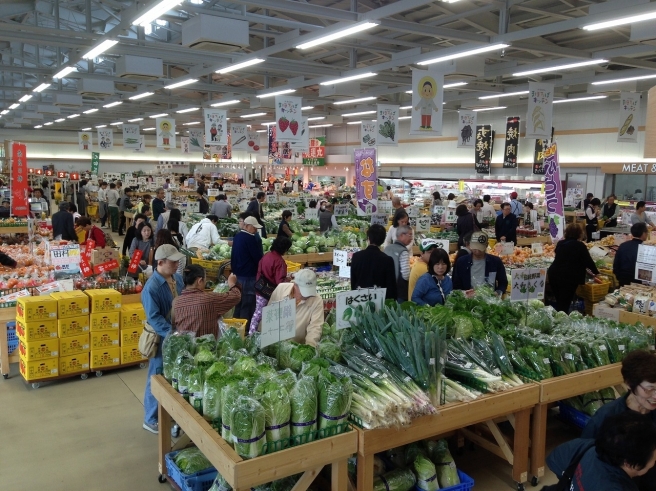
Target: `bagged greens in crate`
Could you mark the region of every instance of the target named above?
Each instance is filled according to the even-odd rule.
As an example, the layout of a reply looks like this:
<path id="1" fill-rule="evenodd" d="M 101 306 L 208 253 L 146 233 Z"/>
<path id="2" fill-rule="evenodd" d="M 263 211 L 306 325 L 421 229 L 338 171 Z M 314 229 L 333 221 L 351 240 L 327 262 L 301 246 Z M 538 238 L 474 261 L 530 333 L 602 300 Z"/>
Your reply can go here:
<path id="1" fill-rule="evenodd" d="M 411 491 L 415 485 L 416 481 L 415 474 L 409 469 L 396 469 L 379 476 L 374 479 L 373 487 L 373 491 Z"/>
<path id="2" fill-rule="evenodd" d="M 318 413 L 319 417 L 318 426 L 318 430 L 324 430 L 341 425 L 347 421 L 350 409 L 353 390 L 353 386 L 350 378 L 346 376 L 338 377 L 326 370 L 322 370 L 318 377 L 317 383 L 319 395 L 319 404 Z M 327 434 L 323 437 L 333 435 Z"/>
<path id="3" fill-rule="evenodd" d="M 266 442 L 265 421 L 265 411 L 261 404 L 251 397 L 244 396 L 240 396 L 231 410 L 230 423 L 231 421 L 231 432 L 234 444 L 235 452 L 242 457 L 248 459 L 254 458 L 263 454 L 264 446 Z"/>
<path id="4" fill-rule="evenodd" d="M 413 467 L 417 476 L 417 489 L 424 491 L 437 491 L 440 487 L 437 478 L 436 468 L 432 461 L 422 454 L 418 454 L 414 461 Z"/>
<path id="5" fill-rule="evenodd" d="M 444 439 L 437 441 L 430 440 L 426 442 L 426 447 L 430 458 L 435 465 L 438 480 L 440 488 L 446 488 L 460 484 L 460 481 L 455 463 L 448 446 L 448 442 Z"/>
<path id="6" fill-rule="evenodd" d="M 294 444 L 306 443 L 314 440 L 314 434 L 317 428 L 317 420 L 318 398 L 317 386 L 313 377 L 305 376 L 301 376 L 296 383 L 290 394 L 291 407 L 292 411 L 291 418 L 291 435 L 295 438 Z M 305 437 L 299 438 L 305 435 Z"/>
<path id="7" fill-rule="evenodd" d="M 176 465 L 184 474 L 191 475 L 214 466 L 211 464 L 198 448 L 194 447 L 190 447 L 179 451 L 173 458 L 173 460 Z"/>
<path id="8" fill-rule="evenodd" d="M 168 334 L 164 339 L 162 347 L 163 365 L 163 374 L 167 381 L 172 382 L 175 363 L 179 352 L 184 351 L 191 352 L 193 349 L 193 335 L 190 333 L 174 331 Z"/>

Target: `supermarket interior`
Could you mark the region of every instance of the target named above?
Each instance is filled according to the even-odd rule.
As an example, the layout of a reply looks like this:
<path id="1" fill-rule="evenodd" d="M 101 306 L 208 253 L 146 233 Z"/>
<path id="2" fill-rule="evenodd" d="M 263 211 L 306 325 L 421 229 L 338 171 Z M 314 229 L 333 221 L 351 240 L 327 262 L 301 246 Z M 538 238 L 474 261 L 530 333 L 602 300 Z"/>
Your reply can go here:
<path id="1" fill-rule="evenodd" d="M 656 491 L 656 0 L 594 0 L 9 0 L 0 2 L 0 402 L 7 419 L 0 448 L 0 488 L 64 490 L 301 491 L 490 491 L 539 489 Z"/>

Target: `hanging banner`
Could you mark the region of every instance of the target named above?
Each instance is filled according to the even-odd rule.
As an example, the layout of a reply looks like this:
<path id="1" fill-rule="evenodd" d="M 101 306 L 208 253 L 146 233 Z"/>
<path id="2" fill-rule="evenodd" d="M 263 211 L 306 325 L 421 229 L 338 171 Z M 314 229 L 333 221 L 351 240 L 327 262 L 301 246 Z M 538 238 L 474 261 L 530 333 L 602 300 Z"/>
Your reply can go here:
<path id="1" fill-rule="evenodd" d="M 98 129 L 98 145 L 100 149 L 107 150 L 113 150 L 113 129 L 107 129 L 101 128 L 103 129 Z"/>
<path id="2" fill-rule="evenodd" d="M 189 154 L 190 152 L 190 137 L 180 137 L 182 153 L 185 154 Z"/>
<path id="3" fill-rule="evenodd" d="M 377 122 L 371 121 L 363 121 L 361 124 L 361 133 L 360 131 L 361 138 L 361 142 L 363 147 L 376 147 L 376 136 Z"/>
<path id="4" fill-rule="evenodd" d="M 219 147 L 218 150 L 221 159 L 228 160 L 232 159 L 232 152 L 231 135 L 228 131 L 227 142 L 227 144 Z"/>
<path id="5" fill-rule="evenodd" d="M 204 109 L 205 133 L 205 143 L 209 145 L 227 145 L 227 111 L 218 109 Z"/>
<path id="6" fill-rule="evenodd" d="M 540 175 L 544 175 L 544 156 L 545 144 L 548 140 L 537 139 L 535 142 L 533 161 L 533 174 Z"/>
<path id="7" fill-rule="evenodd" d="M 376 137 L 378 147 L 379 146 L 398 146 L 398 128 L 399 106 L 395 105 L 385 105 L 379 104 L 377 107 L 377 125 L 378 131 Z"/>
<path id="8" fill-rule="evenodd" d="M 277 139 L 276 138 L 277 130 L 276 125 L 269 125 L 268 128 L 268 151 L 269 155 L 268 160 L 269 164 L 282 164 L 282 158 Z"/>
<path id="9" fill-rule="evenodd" d="M 24 217 L 29 214 L 28 195 L 28 170 L 26 154 L 26 144 L 14 143 L 12 145 L 11 188 L 11 213 L 13 216 Z"/>
<path id="10" fill-rule="evenodd" d="M 248 141 L 247 128 L 247 124 L 230 124 L 230 133 L 232 137 L 232 150 L 249 150 Z"/>
<path id="11" fill-rule="evenodd" d="M 168 149 L 172 148 L 176 148 L 175 123 L 175 119 L 165 117 L 163 118 L 156 118 L 156 124 L 157 140 L 156 146 L 159 148 L 164 148 Z"/>
<path id="12" fill-rule="evenodd" d="M 477 124 L 477 114 L 475 111 L 461 110 L 458 113 L 459 130 L 458 131 L 458 141 L 457 148 L 474 148 L 476 143 L 474 136 L 474 130 Z"/>
<path id="13" fill-rule="evenodd" d="M 310 144 L 309 131 L 307 119 L 303 118 L 301 122 L 301 128 L 300 132 L 301 134 L 301 140 L 298 142 L 290 142 L 290 149 L 294 152 L 309 152 Z"/>
<path id="14" fill-rule="evenodd" d="M 248 139 L 247 144 L 250 150 L 250 151 L 259 152 L 260 150 L 260 144 L 259 146 L 260 138 L 260 134 L 255 131 L 248 131 L 247 134 Z"/>
<path id="15" fill-rule="evenodd" d="M 640 100 L 640 93 L 621 92 L 620 97 L 620 110 L 617 142 L 624 142 L 637 143 L 638 133 L 637 129 L 639 120 Z"/>
<path id="16" fill-rule="evenodd" d="M 442 135 L 442 110 L 444 78 L 443 74 L 436 70 L 426 70 L 412 69 L 412 104 L 410 134 L 423 134 L 427 133 L 435 135 Z"/>
<path id="17" fill-rule="evenodd" d="M 325 135 L 320 137 L 310 139 L 310 147 L 308 153 L 303 153 L 303 166 L 325 166 L 325 149 L 326 139 Z"/>
<path id="18" fill-rule="evenodd" d="M 358 207 L 357 209 L 358 215 L 370 215 L 377 212 L 377 183 L 376 160 L 376 148 L 368 148 L 354 150 L 355 164 L 356 195 Z"/>
<path id="19" fill-rule="evenodd" d="M 302 104 L 302 98 L 282 95 L 275 97 L 275 114 L 277 130 L 277 142 L 300 142 L 302 138 L 300 130 L 302 118 L 301 110 Z"/>
<path id="20" fill-rule="evenodd" d="M 99 168 L 99 153 L 97 152 L 92 152 L 91 157 L 91 174 L 94 176 L 98 176 Z"/>
<path id="21" fill-rule="evenodd" d="M 205 144 L 205 139 L 204 130 L 200 128 L 196 128 L 188 130 L 189 135 L 190 151 L 193 152 L 202 152 Z"/>
<path id="22" fill-rule="evenodd" d="M 542 83 L 530 82 L 529 87 L 528 108 L 526 124 L 526 138 L 549 138 L 551 130 L 552 124 L 554 85 L 547 83 Z"/>
<path id="23" fill-rule="evenodd" d="M 554 243 L 563 238 L 565 224 L 564 209 L 560 169 L 558 159 L 557 144 L 553 142 L 544 152 L 545 197 L 549 223 L 548 226 L 551 237 Z"/>
<path id="24" fill-rule="evenodd" d="M 492 151 L 492 137 L 493 137 L 491 125 L 478 125 L 476 128 L 475 164 L 475 169 L 478 174 L 490 174 L 490 166 Z"/>
<path id="25" fill-rule="evenodd" d="M 78 140 L 79 150 L 87 151 L 92 149 L 92 133 L 87 131 L 82 132 L 78 132 Z"/>
<path id="26" fill-rule="evenodd" d="M 122 124 L 123 138 L 123 144 L 124 148 L 129 149 L 134 149 L 139 148 L 140 143 L 139 134 L 139 125 L 135 124 Z"/>
<path id="27" fill-rule="evenodd" d="M 516 116 L 517 117 L 508 117 L 506 126 L 505 139 L 504 159 L 503 166 L 505 168 L 517 168 L 517 159 L 518 151 L 519 133 L 520 117 Z"/>
<path id="28" fill-rule="evenodd" d="M 138 148 L 136 148 L 135 147 L 134 152 L 144 152 L 145 150 L 145 136 L 143 135 L 139 135 L 139 144 Z"/>

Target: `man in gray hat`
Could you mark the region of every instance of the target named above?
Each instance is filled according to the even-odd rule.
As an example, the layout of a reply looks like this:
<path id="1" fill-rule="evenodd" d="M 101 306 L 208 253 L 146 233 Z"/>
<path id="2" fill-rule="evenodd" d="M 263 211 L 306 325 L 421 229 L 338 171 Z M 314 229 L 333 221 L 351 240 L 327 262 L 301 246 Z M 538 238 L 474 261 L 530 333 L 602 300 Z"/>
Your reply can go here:
<path id="1" fill-rule="evenodd" d="M 165 205 L 166 211 L 159 216 L 157 220 L 157 224 L 155 234 L 160 230 L 167 228 L 167 224 L 170 216 L 170 211 L 176 208 L 175 204 L 169 200 Z"/>
<path id="2" fill-rule="evenodd" d="M 70 206 L 69 202 L 60 202 L 59 207 L 59 211 L 52 215 L 53 236 L 56 241 L 59 236 L 61 240 L 73 241 L 77 241 L 77 235 L 75 231 L 73 214 L 69 212 Z"/>

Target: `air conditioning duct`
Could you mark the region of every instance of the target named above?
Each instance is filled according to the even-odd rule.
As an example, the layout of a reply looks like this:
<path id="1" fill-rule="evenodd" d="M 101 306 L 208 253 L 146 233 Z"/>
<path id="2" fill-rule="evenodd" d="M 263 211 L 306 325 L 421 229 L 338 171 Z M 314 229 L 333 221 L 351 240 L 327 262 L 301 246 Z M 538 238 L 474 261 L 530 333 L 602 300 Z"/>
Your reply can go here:
<path id="1" fill-rule="evenodd" d="M 224 53 L 232 52 L 249 47 L 249 25 L 248 21 L 242 21 L 207 15 L 198 15 L 183 23 L 181 33 L 181 45 L 195 49 L 214 51 Z"/>
<path id="2" fill-rule="evenodd" d="M 61 112 L 60 108 L 55 106 L 49 105 L 39 105 L 41 104 L 37 105 L 37 112 L 45 114 L 60 114 Z"/>
<path id="3" fill-rule="evenodd" d="M 54 105 L 61 107 L 79 107 L 83 105 L 83 100 L 81 95 L 70 94 L 66 93 L 56 93 L 54 97 Z"/>
<path id="4" fill-rule="evenodd" d="M 163 76 L 163 63 L 162 59 L 141 57 L 132 55 L 122 55 L 116 62 L 116 76 L 122 78 L 128 78 L 140 80 L 156 80 Z"/>
<path id="5" fill-rule="evenodd" d="M 83 96 L 101 98 L 105 98 L 115 93 L 114 84 L 112 80 L 90 79 L 81 79 L 78 83 L 78 94 Z"/>

